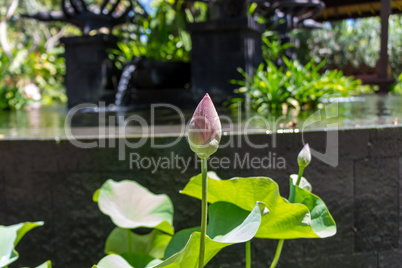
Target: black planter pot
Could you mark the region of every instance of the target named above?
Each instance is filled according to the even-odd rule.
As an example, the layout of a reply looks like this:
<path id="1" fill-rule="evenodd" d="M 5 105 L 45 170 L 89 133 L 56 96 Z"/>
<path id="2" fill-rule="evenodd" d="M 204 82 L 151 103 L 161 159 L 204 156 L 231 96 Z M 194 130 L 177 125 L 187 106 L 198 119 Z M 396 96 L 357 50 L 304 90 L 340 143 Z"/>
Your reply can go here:
<path id="1" fill-rule="evenodd" d="M 109 83 L 113 75 L 113 63 L 108 59 L 106 51 L 109 48 L 115 47 L 117 40 L 116 36 L 99 34 L 94 36 L 78 36 L 61 38 L 61 42 L 65 45 L 65 53 L 66 69 L 65 82 L 68 99 L 68 107 L 70 108 L 81 103 L 97 103 L 105 97 L 113 89 L 113 85 Z"/>
<path id="2" fill-rule="evenodd" d="M 191 78 L 191 70 L 190 63 L 182 62 L 167 62 L 153 61 L 146 59 L 144 59 L 137 65 L 137 69 L 134 73 L 134 84 L 135 88 L 139 90 L 150 89 L 176 89 L 189 87 L 189 85 Z"/>
<path id="3" fill-rule="evenodd" d="M 132 104 L 143 104 L 148 105 L 154 103 L 167 103 L 184 106 L 192 102 L 192 96 L 190 87 L 191 75 L 191 70 L 190 63 L 180 62 L 167 62 L 153 61 L 146 58 L 135 58 L 132 62 L 128 63 L 123 70 L 123 74 L 120 82 L 129 77 L 128 81 L 123 81 L 123 91 L 125 86 L 127 89 L 123 96 L 123 100 L 115 102 L 129 107 Z M 126 73 L 125 75 L 125 69 L 130 70 L 131 67 L 132 74 Z M 122 89 L 118 88 L 118 92 L 122 92 Z M 118 98 L 119 93 L 115 96 Z"/>

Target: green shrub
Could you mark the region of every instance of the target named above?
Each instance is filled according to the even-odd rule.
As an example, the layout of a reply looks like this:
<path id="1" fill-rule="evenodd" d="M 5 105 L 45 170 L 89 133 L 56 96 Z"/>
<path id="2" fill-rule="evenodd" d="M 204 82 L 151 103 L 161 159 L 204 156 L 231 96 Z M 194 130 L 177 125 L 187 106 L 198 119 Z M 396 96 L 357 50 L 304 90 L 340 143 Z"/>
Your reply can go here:
<path id="1" fill-rule="evenodd" d="M 233 80 L 232 83 L 242 86 L 235 92 L 244 94 L 249 98 L 251 107 L 258 112 L 262 113 L 268 111 L 275 113 L 281 112 L 283 104 L 291 104 L 291 93 L 287 87 L 285 86 L 286 80 L 283 67 L 278 68 L 272 62 L 268 61 L 266 67 L 262 64 L 258 67 L 253 76 L 249 76 L 245 71 L 240 68 L 237 70 L 245 77 L 245 81 L 239 81 Z M 238 101 L 238 99 L 233 99 L 234 103 Z"/>
<path id="2" fill-rule="evenodd" d="M 9 57 L 0 47 L 0 109 L 19 109 L 34 99 L 29 98 L 23 91 L 24 87 L 30 84 L 36 85 L 40 90 L 42 103 L 49 103 L 53 101 L 66 102 L 63 83 L 65 70 L 64 61 L 60 54 L 64 51 L 62 48 L 54 49 L 50 52 L 47 52 L 43 44 L 34 50 L 29 50 L 34 46 L 31 42 L 20 48 L 14 48 Z"/>
<path id="3" fill-rule="evenodd" d="M 186 30 L 186 23 L 202 21 L 206 19 L 206 7 L 205 3 L 196 3 L 190 4 L 178 0 L 175 6 L 175 1 L 154 1 L 153 5 L 155 9 L 155 13 L 148 16 L 140 18 L 137 25 L 127 25 L 128 32 L 124 32 L 116 33 L 121 36 L 122 41 L 118 42 L 118 49 L 111 50 L 110 58 L 115 62 L 117 67 L 121 69 L 123 64 L 129 61 L 134 57 L 139 57 L 144 56 L 151 60 L 160 61 L 176 61 L 189 62 L 192 47 L 190 34 Z"/>
<path id="4" fill-rule="evenodd" d="M 7 0 L 4 6 L 0 7 L 0 16 L 2 25 L 1 30 L 2 41 L 0 47 L 0 109 L 19 109 L 32 100 L 25 94 L 23 89 L 27 85 L 33 84 L 40 89 L 41 99 L 41 103 L 49 103 L 53 101 L 58 101 L 62 102 L 66 101 L 63 83 L 65 70 L 64 59 L 61 55 L 65 52 L 63 47 L 55 48 L 55 46 L 62 33 L 67 33 L 69 28 L 62 28 L 59 23 L 54 23 L 46 24 L 34 20 L 22 19 L 19 14 L 38 9 L 39 5 L 35 2 L 20 2 L 20 5 L 12 9 L 11 0 Z M 45 4 L 49 4 L 47 0 Z"/>
<path id="5" fill-rule="evenodd" d="M 397 94 L 402 94 L 402 72 L 399 76 L 398 81 L 392 86 L 391 91 L 392 93 Z"/>
<path id="6" fill-rule="evenodd" d="M 314 58 L 304 66 L 297 61 L 291 61 L 283 56 L 286 67 L 286 81 L 285 85 L 292 94 L 292 97 L 298 102 L 299 106 L 303 107 L 306 109 L 313 108 L 311 109 L 317 108 L 317 105 L 321 102 L 323 98 L 338 97 L 344 97 L 349 96 L 352 90 L 356 90 L 361 84 L 360 80 L 356 80 L 352 77 L 345 77 L 341 71 L 337 70 L 328 70 L 321 74 L 320 71 L 325 62 L 323 61 L 317 65 L 314 64 Z"/>
<path id="7" fill-rule="evenodd" d="M 325 98 L 345 96 L 349 96 L 354 92 L 358 91 L 361 84 L 360 80 L 356 80 L 351 77 L 345 77 L 341 71 L 335 70 L 328 70 L 323 73 L 319 72 L 326 61 L 316 64 L 313 59 L 305 65 L 296 60 L 292 61 L 285 57 L 282 57 L 285 66 L 277 68 L 273 62 L 268 61 L 267 66 L 261 65 L 259 67 L 252 76 L 247 75 L 243 70 L 239 69 L 239 72 L 245 77 L 245 81 L 232 81 L 232 83 L 242 86 L 236 92 L 245 94 L 250 101 L 251 108 L 261 113 L 267 112 L 276 113 L 281 113 L 285 105 L 295 108 L 312 109 L 317 108 L 318 104 Z M 237 102 L 238 98 L 232 101 Z"/>

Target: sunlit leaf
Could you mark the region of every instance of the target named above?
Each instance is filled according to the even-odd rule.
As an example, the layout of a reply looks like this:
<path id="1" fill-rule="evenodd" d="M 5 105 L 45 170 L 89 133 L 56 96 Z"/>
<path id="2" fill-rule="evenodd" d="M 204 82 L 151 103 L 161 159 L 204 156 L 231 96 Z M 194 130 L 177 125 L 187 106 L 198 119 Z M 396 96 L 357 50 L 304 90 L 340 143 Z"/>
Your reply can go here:
<path id="1" fill-rule="evenodd" d="M 120 255 L 132 266 L 136 268 L 141 268 L 152 267 L 162 262 L 162 260 L 158 259 L 156 259 L 146 254 L 139 253 L 133 252 L 127 252 Z"/>
<path id="2" fill-rule="evenodd" d="M 98 264 L 93 266 L 93 268 L 134 268 L 122 257 L 118 255 L 113 254 L 106 256 L 100 260 Z"/>
<path id="3" fill-rule="evenodd" d="M 160 259 L 163 258 L 165 250 L 170 241 L 172 236 L 158 230 L 154 230 L 148 234 L 142 235 L 136 234 L 127 229 L 117 227 L 113 230 L 109 236 L 106 241 L 105 249 L 105 253 L 108 254 L 114 253 L 117 254 L 122 254 L 128 252 L 133 252 L 137 253 L 146 254 L 154 258 Z"/>
<path id="4" fill-rule="evenodd" d="M 251 240 L 254 236 L 259 228 L 262 216 L 266 212 L 264 203 L 255 203 L 254 209 L 250 212 L 244 210 L 232 204 L 224 202 L 217 202 L 209 207 L 210 222 L 207 228 L 207 232 L 205 252 L 205 264 L 209 262 L 222 248 L 237 243 L 242 243 Z M 198 265 L 198 255 L 200 243 L 200 232 L 195 232 L 199 227 L 180 231 L 172 238 L 171 242 L 166 250 L 166 260 L 160 264 L 153 267 L 162 267 L 171 268 L 175 267 L 186 268 L 196 268 Z"/>
<path id="5" fill-rule="evenodd" d="M 93 201 L 97 203 L 99 199 L 99 193 L 101 189 L 97 189 L 93 195 Z"/>
<path id="6" fill-rule="evenodd" d="M 264 202 L 270 213 L 263 217 L 260 228 L 256 235 L 257 238 L 281 239 L 308 238 L 321 238 L 334 235 L 336 231 L 336 226 L 323 201 L 316 196 L 310 193 L 307 196 L 308 191 L 302 189 L 298 186 L 296 194 L 298 195 L 301 189 L 302 193 L 296 200 L 298 204 L 289 203 L 286 199 L 280 196 L 279 187 L 276 182 L 267 177 L 233 178 L 229 180 L 220 180 L 215 173 L 208 173 L 208 202 L 212 203 L 224 201 L 234 204 L 250 212 L 253 208 L 253 204 L 258 201 Z M 182 193 L 196 198 L 201 199 L 201 174 L 192 178 L 183 190 Z"/>
<path id="7" fill-rule="evenodd" d="M 337 231 L 336 224 L 322 199 L 308 191 L 298 186 L 293 185 L 295 188 L 296 193 L 295 196 L 295 203 L 299 203 L 307 206 L 310 211 L 311 215 L 311 224 L 312 228 L 317 235 L 322 238 L 329 237 L 335 235 Z M 293 180 L 291 177 L 290 181 L 292 182 Z M 305 181 L 309 184 L 307 180 Z"/>
<path id="8" fill-rule="evenodd" d="M 23 236 L 29 231 L 37 227 L 45 225 L 43 221 L 40 222 L 27 222 L 23 223 L 22 227 L 18 229 L 17 233 L 17 237 L 14 243 L 14 246 L 18 246 L 17 245 Z"/>
<path id="9" fill-rule="evenodd" d="M 0 226 L 0 267 L 4 267 L 17 260 L 19 256 L 17 251 L 16 253 L 14 248 L 25 234 L 32 229 L 39 226 L 43 225 L 43 222 L 28 222 L 24 223 L 21 223 L 9 226 Z"/>
<path id="10" fill-rule="evenodd" d="M 136 182 L 127 180 L 119 182 L 108 180 L 101 186 L 98 196 L 98 204 L 100 209 L 104 214 L 109 215 L 114 223 L 119 227 L 132 229 L 142 227 L 154 228 L 170 234 L 174 234 L 173 225 L 173 205 L 169 197 L 163 194 L 159 195 L 156 195 L 152 193 L 147 189 Z"/>

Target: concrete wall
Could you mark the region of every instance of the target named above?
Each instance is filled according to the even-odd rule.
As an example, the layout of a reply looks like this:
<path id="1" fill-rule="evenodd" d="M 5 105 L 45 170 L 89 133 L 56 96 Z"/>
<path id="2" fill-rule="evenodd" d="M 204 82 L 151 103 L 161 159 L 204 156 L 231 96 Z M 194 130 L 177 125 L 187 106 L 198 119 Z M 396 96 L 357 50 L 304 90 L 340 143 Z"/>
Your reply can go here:
<path id="1" fill-rule="evenodd" d="M 119 161 L 117 148 L 77 149 L 67 139 L 58 143 L 48 140 L 18 140 L 12 141 L 0 140 L 0 224 L 8 225 L 23 221 L 45 221 L 45 226 L 29 232 L 17 248 L 21 257 L 12 267 L 35 266 L 48 259 L 52 260 L 56 268 L 66 267 L 73 268 L 89 267 L 103 257 L 104 241 L 114 226 L 108 217 L 103 215 L 92 201 L 92 194 L 108 177 L 116 180 L 129 179 L 136 180 L 156 193 L 168 193 L 172 199 L 175 207 L 175 224 L 177 230 L 199 224 L 200 201 L 178 194 L 189 178 L 199 172 L 193 165 L 182 174 L 180 170 L 159 170 L 153 174 L 151 170 L 130 168 L 129 160 Z M 366 267 L 398 267 L 402 261 L 402 187 L 402 127 L 392 128 L 344 130 L 339 132 L 339 165 L 334 168 L 314 158 L 304 174 L 313 185 L 313 191 L 324 199 L 338 225 L 338 234 L 331 238 L 320 240 L 299 239 L 285 242 L 283 254 L 278 267 Z M 277 148 L 253 149 L 245 144 L 240 148 L 224 148 L 215 153 L 217 157 L 232 157 L 236 154 L 264 157 L 269 151 L 286 160 L 286 169 L 229 169 L 217 171 L 221 177 L 264 175 L 272 177 L 279 183 L 282 196 L 288 196 L 288 175 L 297 172 L 296 157 L 302 146 L 301 135 L 293 133 L 277 135 Z M 209 267 L 244 267 L 244 245 L 236 245 L 225 249 L 210 263 Z M 252 245 L 253 267 L 267 267 L 273 256 L 276 246 L 276 241 L 254 239 Z M 183 139 L 169 150 L 151 148 L 149 141 L 139 150 L 128 150 L 127 155 L 134 152 L 148 157 L 169 156 L 172 152 L 183 157 L 193 157 L 186 140 Z M 326 131 L 313 131 L 304 134 L 305 139 L 315 150 L 325 151 Z M 261 144 L 267 142 L 271 145 L 272 136 L 264 134 L 248 136 L 252 142 Z M 174 138 L 156 138 L 157 144 L 169 142 Z"/>

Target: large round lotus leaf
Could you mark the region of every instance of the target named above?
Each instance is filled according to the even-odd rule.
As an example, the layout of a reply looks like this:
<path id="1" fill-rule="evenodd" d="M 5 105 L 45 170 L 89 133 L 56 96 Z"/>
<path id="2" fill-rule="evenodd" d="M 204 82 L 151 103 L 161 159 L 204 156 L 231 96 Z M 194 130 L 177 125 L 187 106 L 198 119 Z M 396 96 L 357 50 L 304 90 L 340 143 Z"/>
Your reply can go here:
<path id="1" fill-rule="evenodd" d="M 297 188 L 303 190 L 303 199 L 315 200 L 314 205 L 309 207 L 302 203 L 298 204 L 289 203 L 286 199 L 280 196 L 279 187 L 276 182 L 267 177 L 233 178 L 229 180 L 221 180 L 213 173 L 208 175 L 208 202 L 212 203 L 224 201 L 234 204 L 248 211 L 252 210 L 254 204 L 259 201 L 265 203 L 270 212 L 262 218 L 262 222 L 259 230 L 256 235 L 257 238 L 282 239 L 309 238 L 321 238 L 330 236 L 335 234 L 336 230 L 336 226 L 334 220 L 330 221 L 331 217 L 325 215 L 330 215 L 323 201 L 316 196 L 298 187 Z M 182 193 L 196 198 L 201 199 L 201 191 L 202 185 L 201 174 L 192 178 L 182 191 Z M 314 213 L 315 218 L 312 218 L 312 213 L 318 204 L 321 212 L 326 211 L 323 214 Z M 321 223 L 325 221 L 325 225 Z M 302 197 L 299 196 L 297 200 Z"/>
<path id="2" fill-rule="evenodd" d="M 136 182 L 125 180 L 120 182 L 116 182 L 112 180 L 107 180 L 102 186 L 99 192 L 96 193 L 99 207 L 104 214 L 109 215 L 114 223 L 119 227 L 131 229 L 142 227 L 154 228 L 170 234 L 174 234 L 173 225 L 173 205 L 169 197 L 163 194 L 159 195 L 156 195 L 152 193 L 147 189 Z"/>
<path id="3" fill-rule="evenodd" d="M 133 233 L 130 229 L 125 229 L 116 227 L 107 238 L 105 248 L 105 253 L 108 254 L 114 253 L 115 254 L 122 254 L 128 252 L 132 252 L 149 255 L 154 258 L 160 259 L 163 258 L 165 250 L 170 241 L 172 236 L 158 230 L 154 230 L 148 234 L 142 235 L 137 234 Z"/>
<path id="4" fill-rule="evenodd" d="M 14 248 L 25 234 L 32 229 L 36 227 L 41 226 L 45 223 L 41 222 L 27 222 L 25 223 L 21 223 L 9 226 L 0 226 L 0 267 L 4 267 L 17 260 L 19 256 L 17 252 L 16 252 Z"/>
<path id="5" fill-rule="evenodd" d="M 254 209 L 250 212 L 244 210 L 232 204 L 224 202 L 219 202 L 209 206 L 209 211 L 210 221 L 207 227 L 207 232 L 205 252 L 205 264 L 209 262 L 222 248 L 237 243 L 242 243 L 251 240 L 255 235 L 260 226 L 262 215 L 266 212 L 264 203 L 256 203 Z M 199 227 L 183 230 L 175 234 L 166 250 L 165 256 L 168 258 L 160 264 L 153 267 L 162 267 L 171 268 L 175 267 L 186 268 L 194 268 L 198 267 L 198 258 L 200 242 L 200 233 L 195 231 L 201 228 Z"/>

